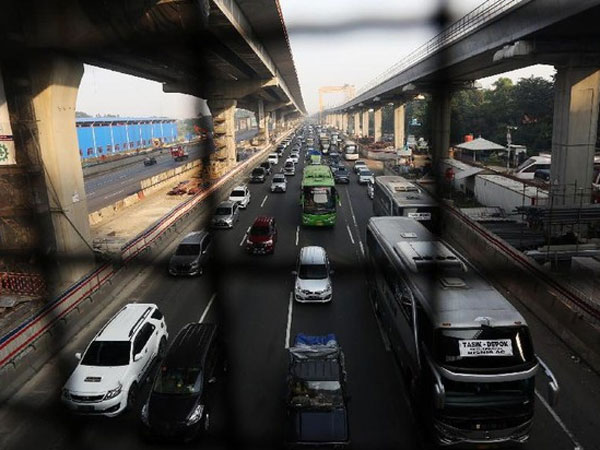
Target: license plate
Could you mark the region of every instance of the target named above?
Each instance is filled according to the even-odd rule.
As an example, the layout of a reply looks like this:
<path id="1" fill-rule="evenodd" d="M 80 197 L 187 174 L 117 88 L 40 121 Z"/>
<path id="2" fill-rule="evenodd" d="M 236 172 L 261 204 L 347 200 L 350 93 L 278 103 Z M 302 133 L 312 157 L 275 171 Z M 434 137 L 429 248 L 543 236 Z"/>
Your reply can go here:
<path id="1" fill-rule="evenodd" d="M 79 407 L 78 405 L 78 410 L 84 412 L 91 412 L 95 411 L 95 409 L 93 405 L 80 405 Z"/>
<path id="2" fill-rule="evenodd" d="M 431 213 L 408 213 L 408 217 L 414 219 L 418 221 L 431 220 Z"/>

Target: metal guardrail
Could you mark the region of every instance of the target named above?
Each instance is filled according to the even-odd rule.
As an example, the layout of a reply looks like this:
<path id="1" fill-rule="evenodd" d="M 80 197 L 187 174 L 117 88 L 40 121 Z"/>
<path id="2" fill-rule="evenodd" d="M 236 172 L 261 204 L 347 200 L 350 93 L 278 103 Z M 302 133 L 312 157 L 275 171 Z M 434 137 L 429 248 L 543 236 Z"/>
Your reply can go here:
<path id="1" fill-rule="evenodd" d="M 484 3 L 452 24 L 422 46 L 418 48 L 398 62 L 360 88 L 354 98 L 356 98 L 366 92 L 378 85 L 386 81 L 438 51 L 470 33 L 519 4 L 531 0 L 489 0 Z"/>
<path id="2" fill-rule="evenodd" d="M 0 338 L 0 369 L 15 358 L 39 337 L 86 299 L 106 284 L 121 268 L 115 268 L 111 263 L 106 263 L 97 268 L 44 307 L 30 318 Z M 149 247 L 176 222 L 187 214 L 196 206 L 214 192 L 262 156 L 265 151 L 259 151 L 254 155 L 219 180 L 209 188 L 176 207 L 168 214 L 133 239 L 122 248 L 122 261 L 127 263 Z"/>

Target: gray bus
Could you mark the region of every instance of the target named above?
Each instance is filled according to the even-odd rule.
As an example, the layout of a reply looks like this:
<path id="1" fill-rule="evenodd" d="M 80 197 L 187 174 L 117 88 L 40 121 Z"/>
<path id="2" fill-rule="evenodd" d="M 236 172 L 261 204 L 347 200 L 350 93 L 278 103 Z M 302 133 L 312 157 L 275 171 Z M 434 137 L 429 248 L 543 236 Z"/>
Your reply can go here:
<path id="1" fill-rule="evenodd" d="M 437 222 L 439 210 L 437 203 L 430 195 L 415 183 L 408 180 L 400 176 L 379 176 L 375 178 L 373 205 L 373 212 L 375 216 L 405 216 L 420 222 L 432 231 Z"/>
<path id="2" fill-rule="evenodd" d="M 372 217 L 367 226 L 367 250 L 369 291 L 373 305 L 392 350 L 400 364 L 405 383 L 437 446 L 463 445 L 517 444 L 527 441 L 533 420 L 535 393 L 535 375 L 542 368 L 549 380 L 549 399 L 551 404 L 556 403 L 559 385 L 549 369 L 535 354 L 528 326 L 521 314 L 453 249 L 416 221 L 405 217 Z"/>

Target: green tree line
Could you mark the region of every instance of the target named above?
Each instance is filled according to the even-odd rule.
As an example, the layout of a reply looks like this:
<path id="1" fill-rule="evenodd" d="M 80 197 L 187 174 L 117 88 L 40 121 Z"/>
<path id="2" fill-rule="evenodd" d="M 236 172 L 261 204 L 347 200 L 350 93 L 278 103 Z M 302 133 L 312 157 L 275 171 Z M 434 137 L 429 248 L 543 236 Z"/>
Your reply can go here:
<path id="1" fill-rule="evenodd" d="M 554 83 L 540 77 L 532 77 L 522 78 L 515 84 L 508 78 L 499 78 L 490 89 L 473 89 L 456 91 L 452 96 L 451 107 L 451 144 L 463 143 L 465 135 L 472 134 L 475 138 L 480 136 L 502 145 L 506 145 L 507 126 L 518 128 L 511 131 L 513 144 L 525 145 L 530 154 L 551 150 L 554 92 Z M 430 97 L 426 96 L 424 100 L 410 102 L 406 104 L 406 133 L 431 140 Z M 384 129 L 393 132 L 393 115 L 390 107 L 385 109 L 390 109 L 384 115 Z"/>

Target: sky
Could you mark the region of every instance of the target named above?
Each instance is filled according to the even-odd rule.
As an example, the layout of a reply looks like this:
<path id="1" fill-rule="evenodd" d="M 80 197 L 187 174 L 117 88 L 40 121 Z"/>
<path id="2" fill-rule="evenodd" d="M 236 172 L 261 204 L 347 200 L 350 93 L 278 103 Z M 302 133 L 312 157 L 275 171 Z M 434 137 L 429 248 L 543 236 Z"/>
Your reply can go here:
<path id="1" fill-rule="evenodd" d="M 367 2 L 363 0 L 280 0 L 283 16 L 287 26 L 290 43 L 305 103 L 309 113 L 316 112 L 318 108 L 318 90 L 319 86 L 351 84 L 358 89 L 436 35 L 440 30 L 431 22 L 441 4 L 446 5 L 452 21 L 458 19 L 484 2 L 483 0 L 378 0 Z M 86 65 L 77 103 L 77 110 L 93 114 L 118 114 L 122 116 L 166 116 L 174 118 L 186 118 L 209 113 L 205 104 L 188 95 L 163 93 L 160 83 L 142 79 Z M 550 66 L 534 66 L 504 74 L 514 80 L 533 75 L 549 78 L 555 71 Z M 326 104 L 334 105 L 343 102 L 343 96 L 333 94 L 326 97 Z M 498 77 L 494 76 L 479 81 L 483 87 L 490 87 Z"/>

